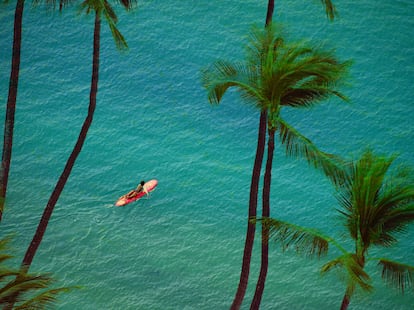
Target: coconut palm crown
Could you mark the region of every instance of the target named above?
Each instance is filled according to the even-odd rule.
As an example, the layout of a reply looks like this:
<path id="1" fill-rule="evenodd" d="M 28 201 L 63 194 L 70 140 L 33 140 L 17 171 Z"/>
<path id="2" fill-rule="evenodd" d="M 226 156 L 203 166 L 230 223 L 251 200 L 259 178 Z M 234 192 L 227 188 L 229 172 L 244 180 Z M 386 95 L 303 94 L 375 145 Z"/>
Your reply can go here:
<path id="1" fill-rule="evenodd" d="M 285 145 L 287 154 L 294 157 L 303 156 L 314 166 L 323 170 L 334 182 L 338 181 L 337 173 L 342 173 L 338 166 L 338 158 L 318 150 L 312 142 L 301 134 L 282 118 L 280 113 L 282 107 L 303 108 L 309 108 L 332 96 L 336 96 L 342 99 L 347 99 L 337 89 L 347 72 L 350 62 L 339 62 L 333 52 L 320 49 L 305 42 L 293 43 L 287 43 L 281 34 L 280 26 L 270 25 L 264 29 L 253 29 L 247 49 L 247 57 L 245 63 L 237 62 L 217 61 L 210 67 L 203 71 L 202 78 L 203 85 L 207 90 L 210 103 L 218 104 L 228 89 L 233 88 L 237 89 L 246 101 L 255 105 L 261 110 L 268 109 L 268 128 L 273 131 L 278 131 L 281 142 Z"/>
<path id="2" fill-rule="evenodd" d="M 353 250 L 348 251 L 335 240 L 316 230 L 301 227 L 276 219 L 267 218 L 262 220 L 262 224 L 269 228 L 271 238 L 281 244 L 283 249 L 293 248 L 297 251 L 314 256 L 320 256 L 327 253 L 331 244 L 341 251 L 341 255 L 325 264 L 320 270 L 324 274 L 331 270 L 339 268 L 344 271 L 346 282 L 346 289 L 340 309 L 347 309 L 351 298 L 357 287 L 365 291 L 372 291 L 371 277 L 365 270 L 366 263 L 375 261 L 382 271 L 381 275 L 384 280 L 404 293 L 407 288 L 413 288 L 414 266 L 397 262 L 383 257 L 369 257 L 369 248 L 376 247 L 388 248 L 395 245 L 400 237 L 405 233 L 408 225 L 414 223 L 414 182 L 408 169 L 401 167 L 391 174 L 390 168 L 396 157 L 378 156 L 368 149 L 363 155 L 348 168 L 343 180 L 342 186 L 337 189 L 337 197 L 339 205 L 338 211 L 343 219 L 343 225 L 355 246 Z"/>
<path id="3" fill-rule="evenodd" d="M 102 15 L 105 19 L 110 29 L 113 38 L 118 49 L 123 50 L 128 48 L 127 42 L 117 27 L 118 18 L 114 10 L 109 1 L 105 0 L 83 0 L 80 5 L 80 10 L 85 12 L 86 14 L 95 13 L 100 16 Z M 127 10 L 131 10 L 134 6 L 136 4 L 136 0 L 120 0 L 114 2 L 121 4 L 121 6 Z"/>

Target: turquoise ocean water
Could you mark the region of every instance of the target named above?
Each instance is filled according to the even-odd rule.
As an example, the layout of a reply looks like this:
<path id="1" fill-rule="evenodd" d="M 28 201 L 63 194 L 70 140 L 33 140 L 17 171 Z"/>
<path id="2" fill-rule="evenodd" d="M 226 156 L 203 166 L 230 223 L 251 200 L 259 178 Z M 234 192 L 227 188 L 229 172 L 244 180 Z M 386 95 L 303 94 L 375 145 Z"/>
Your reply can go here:
<path id="1" fill-rule="evenodd" d="M 59 309 L 228 309 L 237 287 L 244 243 L 249 186 L 257 139 L 258 112 L 240 101 L 236 93 L 228 93 L 219 107 L 210 106 L 200 83 L 200 69 L 218 58 L 235 60 L 243 58 L 245 37 L 252 24 L 264 25 L 267 1 L 248 0 L 162 1 L 139 1 L 138 9 L 129 15 L 118 8 L 119 28 L 131 47 L 125 54 L 117 51 L 106 25 L 102 27 L 101 67 L 96 114 L 85 145 L 56 208 L 42 244 L 32 266 L 32 271 L 51 271 L 61 285 L 80 285 L 84 288 L 60 297 Z M 335 23 L 328 22 L 319 1 L 276 1 L 274 20 L 282 22 L 293 39 L 316 39 L 335 49 L 342 59 L 353 59 L 351 86 L 345 90 L 353 102 L 349 105 L 334 101 L 310 111 L 286 111 L 285 117 L 323 150 L 344 156 L 356 157 L 368 146 L 384 154 L 400 153 L 397 163 L 414 164 L 413 146 L 414 114 L 413 96 L 414 64 L 414 3 L 410 0 L 391 0 L 335 1 L 340 17 Z M 89 95 L 92 52 L 93 18 L 77 14 L 77 9 L 69 9 L 61 14 L 39 7 L 33 9 L 28 2 L 24 13 L 21 73 L 17 106 L 13 155 L 5 215 L 1 225 L 1 235 L 16 234 L 13 243 L 19 263 L 32 237 L 43 209 L 72 149 L 87 111 Z M 331 184 L 302 161 L 285 158 L 283 150 L 276 148 L 271 201 L 273 216 L 318 229 L 339 238 L 343 235 L 334 209 L 336 205 Z M 335 252 L 320 260 L 307 260 L 272 246 L 268 278 L 261 309 L 338 309 L 345 288 L 334 273 L 325 277 L 319 276 L 319 269 Z M 350 309 L 412 309 L 414 302 L 413 294 L 400 295 L 383 284 L 376 266 L 369 266 L 376 290 L 371 294 L 358 294 L 352 299 Z M 0 119 L 4 119 L 11 55 L 14 4 L 1 5 L 0 19 Z M 157 178 L 160 184 L 151 197 L 124 208 L 112 207 L 116 198 L 135 186 L 141 179 Z M 371 254 L 400 260 L 414 265 L 414 230 L 413 226 L 399 246 L 385 251 L 373 250 Z M 251 280 L 243 307 L 248 309 L 258 274 L 260 245 L 257 241 L 252 263 Z"/>

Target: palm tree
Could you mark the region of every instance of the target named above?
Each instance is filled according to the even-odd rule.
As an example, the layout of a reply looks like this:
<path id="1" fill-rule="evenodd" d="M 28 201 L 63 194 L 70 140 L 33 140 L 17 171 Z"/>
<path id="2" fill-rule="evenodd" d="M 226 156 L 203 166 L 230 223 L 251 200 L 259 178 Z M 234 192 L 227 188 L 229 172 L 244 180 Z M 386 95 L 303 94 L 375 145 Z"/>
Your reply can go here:
<path id="1" fill-rule="evenodd" d="M 257 213 L 257 205 L 259 186 L 260 177 L 265 147 L 266 131 L 267 113 L 267 109 L 261 109 L 260 114 L 257 143 L 255 159 L 253 168 L 250 188 L 249 201 L 248 215 L 246 235 L 245 243 L 239 282 L 235 296 L 230 309 L 239 309 L 243 301 L 247 287 L 250 270 L 250 265 L 256 229 L 256 224 L 250 220 L 256 217 Z M 274 10 L 274 0 L 269 0 L 268 5 L 265 24 L 266 27 L 271 24 Z"/>
<path id="2" fill-rule="evenodd" d="M 18 293 L 20 297 L 18 304 L 14 309 L 42 309 L 55 303 L 57 294 L 71 290 L 73 288 L 61 288 L 49 289 L 49 286 L 53 283 L 53 279 L 49 276 L 44 274 L 37 275 L 29 274 L 22 274 L 18 271 L 11 269 L 4 265 L 4 263 L 13 257 L 7 253 L 7 246 L 10 240 L 9 238 L 2 238 L 0 241 L 0 306 L 4 309 L 11 309 L 11 304 L 10 302 L 15 294 Z M 41 291 L 36 295 L 33 293 Z"/>
<path id="3" fill-rule="evenodd" d="M 257 84 L 261 86 L 262 105 L 268 109 L 268 150 L 263 189 L 262 217 L 270 217 L 270 199 L 271 177 L 275 140 L 275 132 L 279 132 L 280 142 L 286 146 L 287 155 L 303 156 L 312 164 L 322 169 L 335 183 L 338 179 L 337 175 L 341 172 L 336 168 L 334 157 L 320 151 L 305 137 L 296 130 L 282 118 L 281 113 L 282 108 L 308 108 L 332 96 L 337 96 L 342 99 L 347 99 L 336 90 L 337 86 L 341 79 L 347 72 L 348 62 L 340 63 L 332 52 L 320 50 L 306 44 L 285 44 L 283 38 L 273 34 L 273 42 L 267 37 L 261 39 L 259 33 L 259 39 L 269 43 L 256 53 L 262 57 L 257 60 L 260 64 L 260 74 L 257 78 Z M 264 288 L 268 265 L 268 232 L 266 227 L 262 227 L 262 263 L 259 277 L 251 307 L 255 310 L 259 307 Z"/>
<path id="4" fill-rule="evenodd" d="M 223 95 L 229 88 L 233 87 L 240 91 L 244 99 L 255 104 L 262 111 L 269 111 L 269 135 L 273 135 L 277 128 L 280 133 L 282 143 L 286 144 L 288 154 L 294 156 L 305 155 L 310 163 L 324 170 L 326 174 L 336 180 L 338 171 L 335 158 L 318 150 L 310 141 L 301 135 L 282 119 L 275 109 L 280 109 L 281 105 L 296 107 L 307 107 L 333 94 L 341 95 L 333 89 L 334 83 L 346 70 L 348 63 L 340 63 L 329 53 L 320 52 L 305 45 L 298 46 L 285 44 L 283 38 L 276 34 L 276 28 L 270 25 L 263 31 L 257 30 L 252 32 L 250 43 L 248 46 L 246 63 L 232 63 L 221 61 L 216 62 L 213 66 L 204 70 L 202 74 L 203 85 L 207 89 L 209 101 L 214 104 L 220 102 Z M 271 169 L 267 169 L 265 187 L 270 187 L 270 173 Z M 274 138 L 270 137 L 269 144 L 270 155 L 273 153 Z M 270 193 L 267 188 L 263 194 Z M 273 161 L 269 160 L 269 164 Z"/>
<path id="5" fill-rule="evenodd" d="M 259 276 L 256 286 L 255 292 L 250 309 L 256 309 L 259 307 L 264 288 L 268 265 L 268 246 L 267 244 L 268 232 L 265 227 L 262 227 L 262 239 L 261 260 L 261 264 Z M 271 183 L 271 174 L 274 145 L 274 133 L 269 133 L 268 148 L 268 156 L 266 166 L 266 170 L 264 178 L 263 192 L 262 197 L 262 217 L 266 217 L 270 216 L 270 202 L 269 202 Z M 321 0 L 321 1 L 325 8 L 327 16 L 332 22 L 337 15 L 337 12 L 333 4 L 330 0 Z M 268 12 L 267 19 L 270 11 L 273 15 L 274 5 L 274 1 L 269 1 L 268 6 Z M 265 25 L 269 24 L 268 18 Z M 263 130 L 266 131 L 265 125 Z"/>
<path id="6" fill-rule="evenodd" d="M 340 207 L 338 210 L 344 220 L 343 225 L 354 245 L 353 251 L 348 251 L 333 239 L 315 230 L 308 229 L 274 219 L 263 219 L 262 224 L 268 228 L 273 239 L 281 243 L 283 250 L 292 247 L 301 252 L 319 256 L 328 252 L 329 243 L 340 249 L 341 255 L 325 264 L 321 268 L 322 275 L 335 268 L 340 268 L 345 272 L 346 288 L 341 305 L 341 310 L 347 309 L 351 299 L 357 288 L 370 292 L 373 288 L 370 282 L 370 277 L 365 269 L 367 262 L 376 262 L 378 267 L 382 269 L 382 279 L 399 289 L 403 294 L 406 288 L 412 287 L 412 281 L 414 274 L 414 266 L 404 264 L 382 257 L 368 257 L 368 250 L 374 246 L 387 248 L 396 244 L 400 235 L 405 232 L 408 224 L 414 222 L 414 185 L 407 169 L 400 169 L 395 173 L 391 174 L 389 169 L 396 157 L 395 156 L 387 157 L 374 155 L 372 151 L 367 150 L 358 161 L 352 164 L 344 176 L 342 185 L 338 187 L 338 202 Z"/>
<path id="7" fill-rule="evenodd" d="M 18 88 L 20 65 L 20 58 L 22 34 L 22 23 L 25 0 L 17 0 L 16 4 L 14 20 L 14 31 L 12 53 L 12 60 L 9 84 L 8 98 L 6 108 L 6 114 L 4 128 L 4 137 L 1 168 L 0 175 L 0 221 L 1 221 L 4 209 L 10 167 L 11 163 L 15 115 L 16 103 Z M 60 10 L 70 1 L 68 0 L 59 0 L 59 6 Z M 54 7 L 55 7 L 57 1 L 46 1 Z M 40 0 L 36 0 L 32 2 L 37 4 Z"/>
<path id="8" fill-rule="evenodd" d="M 255 223 L 251 219 L 256 217 L 257 211 L 257 205 L 258 189 L 264 152 L 266 135 L 267 109 L 260 110 L 260 118 L 258 132 L 258 139 L 255 158 L 252 175 L 250 190 L 248 216 L 246 237 L 239 283 L 234 299 L 231 306 L 231 309 L 239 309 L 243 301 L 247 287 L 250 269 L 250 264 L 256 228 Z M 333 4 L 330 0 L 321 0 L 325 7 L 327 15 L 330 20 L 333 20 L 336 15 L 336 10 Z M 266 16 L 265 27 L 266 27 L 272 23 L 274 8 L 274 0 L 268 0 L 268 3 Z"/>

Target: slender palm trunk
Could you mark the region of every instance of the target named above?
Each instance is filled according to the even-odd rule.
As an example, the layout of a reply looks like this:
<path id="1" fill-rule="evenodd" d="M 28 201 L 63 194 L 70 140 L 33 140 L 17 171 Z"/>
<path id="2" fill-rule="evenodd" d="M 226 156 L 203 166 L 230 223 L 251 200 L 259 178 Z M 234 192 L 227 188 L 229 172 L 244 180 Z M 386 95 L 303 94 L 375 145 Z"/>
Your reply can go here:
<path id="1" fill-rule="evenodd" d="M 11 161 L 15 113 L 17 95 L 20 64 L 21 39 L 22 35 L 22 22 L 24 6 L 24 0 L 18 0 L 16 6 L 14 20 L 14 32 L 11 69 L 8 98 L 6 109 L 6 115 L 4 129 L 4 138 L 0 179 L 0 221 L 1 221 L 5 203 L 8 179 Z"/>
<path id="2" fill-rule="evenodd" d="M 230 309 L 235 310 L 240 308 L 244 298 L 247 287 L 250 270 L 250 265 L 256 227 L 255 223 L 251 223 L 251 219 L 256 217 L 257 211 L 257 205 L 258 189 L 266 140 L 267 111 L 261 111 L 258 134 L 258 140 L 255 161 L 253 169 L 250 191 L 248 218 L 247 230 L 240 278 L 238 288 Z M 265 27 L 271 23 L 274 9 L 274 0 L 269 0 L 266 17 Z"/>
<path id="3" fill-rule="evenodd" d="M 268 269 L 268 250 L 269 228 L 262 224 L 262 236 L 261 259 L 261 265 L 259 277 L 256 286 L 256 290 L 251 305 L 250 310 L 259 309 L 265 285 L 266 278 Z M 266 167 L 264 178 L 263 190 L 262 203 L 262 217 L 266 218 L 270 217 L 270 199 L 271 179 L 273 159 L 274 149 L 274 130 L 269 130 L 268 145 L 268 149 Z"/>
<path id="4" fill-rule="evenodd" d="M 80 153 L 86 138 L 87 134 L 92 122 L 96 104 L 96 99 L 98 88 L 99 59 L 100 37 L 100 14 L 96 11 L 94 32 L 93 55 L 93 64 L 90 97 L 90 102 L 87 116 L 83 124 L 80 134 L 73 150 L 57 183 L 44 211 L 36 232 L 23 260 L 22 266 L 28 270 L 45 232 L 50 218 L 59 197 L 62 192 L 77 158 Z"/>
<path id="5" fill-rule="evenodd" d="M 274 10 L 274 0 L 269 0 L 268 3 L 267 11 L 266 20 L 265 26 L 268 26 L 272 21 L 273 14 Z"/>
<path id="6" fill-rule="evenodd" d="M 237 291 L 231 307 L 232 310 L 239 309 L 243 301 L 247 287 L 250 269 L 250 264 L 254 240 L 256 226 L 254 222 L 251 222 L 251 219 L 256 217 L 257 209 L 258 190 L 265 146 L 266 136 L 267 113 L 265 110 L 260 113 L 260 118 L 258 134 L 258 140 L 256 154 L 251 181 L 250 194 L 248 217 L 247 230 L 244 251 L 240 279 Z"/>
<path id="7" fill-rule="evenodd" d="M 87 116 L 83 124 L 79 137 L 62 173 L 50 198 L 44 211 L 36 232 L 24 258 L 22 265 L 27 271 L 39 246 L 47 227 L 48 223 L 58 199 L 68 179 L 72 169 L 86 139 L 87 133 L 92 122 L 96 104 L 96 98 L 98 87 L 99 56 L 100 38 L 100 17 L 97 12 L 95 19 L 94 39 L 93 58 L 93 65 L 91 86 L 90 95 L 90 102 Z"/>

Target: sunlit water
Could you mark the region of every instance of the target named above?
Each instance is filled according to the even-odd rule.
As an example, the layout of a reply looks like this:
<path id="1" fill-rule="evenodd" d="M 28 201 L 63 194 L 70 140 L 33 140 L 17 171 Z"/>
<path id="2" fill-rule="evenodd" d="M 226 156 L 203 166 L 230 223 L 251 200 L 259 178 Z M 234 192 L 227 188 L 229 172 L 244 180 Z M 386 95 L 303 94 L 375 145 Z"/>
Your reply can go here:
<path id="1" fill-rule="evenodd" d="M 249 187 L 255 151 L 259 116 L 254 107 L 243 104 L 236 93 L 228 93 L 219 107 L 210 107 L 200 81 L 200 69 L 218 58 L 235 60 L 243 58 L 245 37 L 252 24 L 264 25 L 266 1 L 152 1 L 139 1 L 138 9 L 128 15 L 118 7 L 119 27 L 129 44 L 129 52 L 121 53 L 116 49 L 107 26 L 102 27 L 101 66 L 96 114 L 85 145 L 56 208 L 42 244 L 32 266 L 32 271 L 51 271 L 63 286 L 79 285 L 84 288 L 60 296 L 59 309 L 228 309 L 237 287 L 244 243 Z M 410 0 L 354 1 L 335 1 L 341 18 L 333 23 L 328 22 L 319 1 L 276 1 L 274 19 L 283 23 L 292 40 L 306 38 L 324 42 L 327 47 L 336 48 L 339 58 L 354 60 L 349 87 L 345 91 L 351 99 L 351 104 L 332 101 L 312 110 L 286 111 L 285 117 L 323 150 L 349 157 L 356 157 L 368 146 L 381 153 L 400 153 L 397 163 L 414 164 L 413 148 L 414 112 L 412 95 L 414 74 L 414 44 L 412 40 L 414 5 Z M 13 155 L 6 210 L 1 226 L 1 235 L 15 234 L 13 245 L 19 263 L 32 237 L 42 212 L 76 140 L 88 107 L 92 52 L 93 18 L 77 14 L 77 9 L 70 9 L 60 14 L 41 7 L 33 9 L 28 2 L 24 13 L 21 73 L 17 106 Z M 301 161 L 286 158 L 278 144 L 275 155 L 271 201 L 273 216 L 318 229 L 339 239 L 344 236 L 338 221 L 332 187 L 324 177 Z M 335 250 L 323 260 L 307 260 L 272 245 L 268 278 L 261 309 L 338 309 L 343 295 L 345 285 L 333 274 L 321 278 L 319 270 L 323 263 L 338 254 Z M 414 302 L 412 293 L 402 296 L 382 283 L 379 271 L 373 265 L 369 267 L 376 290 L 371 294 L 357 294 L 351 301 L 351 309 L 411 309 Z M 0 6 L 0 100 L 3 104 L 0 117 L 4 119 L 11 55 L 14 4 Z M 123 208 L 112 207 L 116 198 L 135 186 L 140 179 L 159 179 L 159 186 L 151 197 Z M 384 256 L 414 265 L 414 229 L 411 229 L 398 247 L 370 253 L 375 256 Z M 260 246 L 257 242 L 252 263 L 251 280 L 243 307 L 247 309 L 252 297 L 260 263 Z"/>

